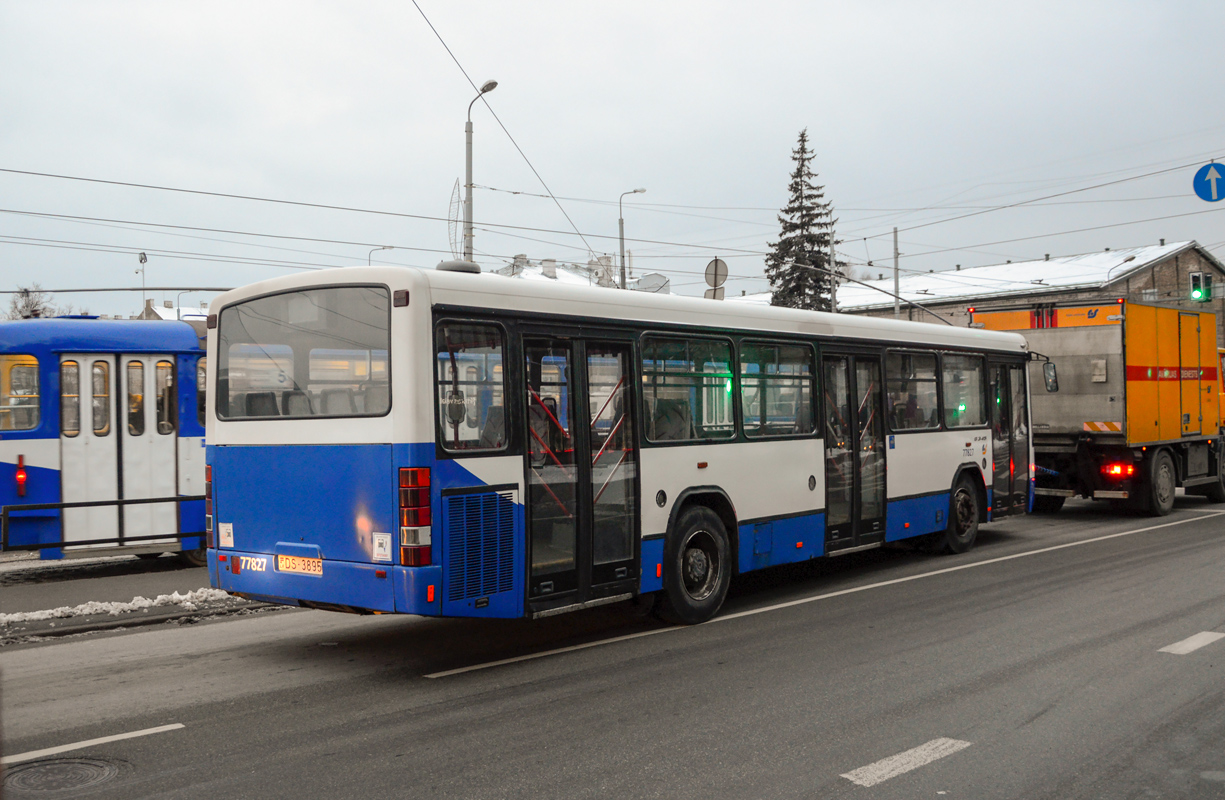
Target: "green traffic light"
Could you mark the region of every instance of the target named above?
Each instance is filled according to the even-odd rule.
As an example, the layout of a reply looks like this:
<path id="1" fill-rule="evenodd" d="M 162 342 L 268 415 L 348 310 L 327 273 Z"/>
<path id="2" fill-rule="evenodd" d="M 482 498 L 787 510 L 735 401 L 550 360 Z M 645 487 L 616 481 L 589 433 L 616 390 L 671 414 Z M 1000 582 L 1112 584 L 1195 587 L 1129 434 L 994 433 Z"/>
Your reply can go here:
<path id="1" fill-rule="evenodd" d="M 1199 300 L 1202 296 L 1202 291 L 1198 289 L 1192 291 L 1191 295 L 1192 299 Z"/>

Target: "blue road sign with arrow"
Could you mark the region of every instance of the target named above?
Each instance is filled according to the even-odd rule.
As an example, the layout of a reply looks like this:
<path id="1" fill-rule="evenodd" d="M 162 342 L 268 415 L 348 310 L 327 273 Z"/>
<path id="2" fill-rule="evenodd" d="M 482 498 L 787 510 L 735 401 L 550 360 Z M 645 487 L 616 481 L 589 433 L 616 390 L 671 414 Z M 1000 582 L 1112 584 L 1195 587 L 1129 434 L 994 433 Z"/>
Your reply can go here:
<path id="1" fill-rule="evenodd" d="M 1225 165 L 1217 163 L 1211 163 L 1198 170 L 1193 179 L 1193 187 L 1197 195 L 1202 199 L 1209 202 L 1216 202 L 1225 198 Z"/>

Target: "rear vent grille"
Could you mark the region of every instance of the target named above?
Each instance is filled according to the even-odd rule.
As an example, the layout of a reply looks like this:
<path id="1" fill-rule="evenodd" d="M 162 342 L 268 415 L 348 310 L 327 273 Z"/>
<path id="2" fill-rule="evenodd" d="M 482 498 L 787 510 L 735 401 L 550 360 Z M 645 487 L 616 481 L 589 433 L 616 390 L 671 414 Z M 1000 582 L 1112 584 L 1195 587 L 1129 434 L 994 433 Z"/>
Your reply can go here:
<path id="1" fill-rule="evenodd" d="M 446 558 L 447 568 L 447 598 L 452 602 L 481 597 L 513 589 L 514 572 L 514 493 L 508 491 L 448 496 L 444 498 Z"/>

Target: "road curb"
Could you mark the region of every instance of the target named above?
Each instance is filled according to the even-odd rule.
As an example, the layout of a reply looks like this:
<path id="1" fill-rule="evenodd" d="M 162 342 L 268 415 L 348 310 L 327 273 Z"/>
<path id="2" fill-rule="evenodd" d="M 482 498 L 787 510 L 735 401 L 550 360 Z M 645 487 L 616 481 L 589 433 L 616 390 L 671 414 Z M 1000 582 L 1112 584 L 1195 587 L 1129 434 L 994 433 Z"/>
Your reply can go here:
<path id="1" fill-rule="evenodd" d="M 0 640 L 21 637 L 60 637 L 69 635 L 122 628 L 143 627 L 186 618 L 207 618 L 237 614 L 245 611 L 287 607 L 265 602 L 250 602 L 242 605 L 189 611 L 184 609 L 145 614 L 137 614 L 133 612 L 120 616 L 104 615 L 88 617 L 74 624 L 50 626 L 58 620 L 50 620 L 29 623 L 29 627 L 0 627 Z"/>

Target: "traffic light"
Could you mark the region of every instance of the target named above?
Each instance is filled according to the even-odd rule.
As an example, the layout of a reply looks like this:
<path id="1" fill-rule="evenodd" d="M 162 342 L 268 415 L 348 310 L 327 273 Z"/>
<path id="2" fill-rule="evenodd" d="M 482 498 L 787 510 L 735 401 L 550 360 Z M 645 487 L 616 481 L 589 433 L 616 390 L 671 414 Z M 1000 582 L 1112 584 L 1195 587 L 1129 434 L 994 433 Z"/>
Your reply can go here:
<path id="1" fill-rule="evenodd" d="M 1190 297 L 1193 301 L 1202 302 L 1206 302 L 1212 299 L 1212 274 L 1203 272 L 1194 272 L 1189 274 L 1190 282 Z"/>

